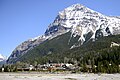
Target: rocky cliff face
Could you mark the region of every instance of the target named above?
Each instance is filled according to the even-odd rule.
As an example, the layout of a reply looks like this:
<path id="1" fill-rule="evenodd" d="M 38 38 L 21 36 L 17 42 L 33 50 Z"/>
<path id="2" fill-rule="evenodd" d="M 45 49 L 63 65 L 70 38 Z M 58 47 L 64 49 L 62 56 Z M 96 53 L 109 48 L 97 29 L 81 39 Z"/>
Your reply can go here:
<path id="1" fill-rule="evenodd" d="M 80 4 L 75 4 L 67 8 L 65 8 L 62 12 L 61 10 L 55 19 L 54 22 L 50 24 L 44 34 L 41 36 L 35 37 L 37 38 L 30 39 L 24 42 L 17 47 L 16 48 L 12 53 L 8 59 L 7 61 L 9 64 L 9 61 L 13 59 L 17 59 L 17 57 L 22 56 L 30 50 L 44 42 L 44 41 L 49 40 L 59 35 L 61 35 L 69 31 L 71 32 L 71 36 L 73 37 L 80 36 L 78 40 L 79 41 L 81 41 L 80 45 L 81 45 L 85 42 L 90 41 L 88 40 L 92 39 L 94 40 L 99 38 L 100 37 L 104 36 L 120 34 L 120 18 L 118 17 L 113 17 L 102 15 L 102 14 L 92 10 Z M 74 45 L 70 47 L 72 48 L 76 47 Z"/>

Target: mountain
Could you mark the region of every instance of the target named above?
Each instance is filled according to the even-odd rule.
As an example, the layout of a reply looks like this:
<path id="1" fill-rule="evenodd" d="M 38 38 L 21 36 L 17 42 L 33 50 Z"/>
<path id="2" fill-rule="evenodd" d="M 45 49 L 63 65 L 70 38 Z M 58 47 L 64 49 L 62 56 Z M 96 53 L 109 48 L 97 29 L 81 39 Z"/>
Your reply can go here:
<path id="1" fill-rule="evenodd" d="M 6 58 L 0 54 L 0 65 L 6 63 Z"/>
<path id="2" fill-rule="evenodd" d="M 0 62 L 6 59 L 0 54 Z"/>
<path id="3" fill-rule="evenodd" d="M 66 8 L 62 11 L 60 11 L 54 21 L 48 27 L 44 34 L 41 36 L 35 37 L 37 38 L 30 39 L 24 42 L 17 47 L 16 48 L 12 53 L 8 59 L 7 62 L 9 63 L 13 63 L 21 60 L 21 58 L 26 57 L 33 55 L 35 59 L 35 57 L 39 57 L 39 58 L 45 55 L 55 53 L 63 53 L 68 50 L 75 49 L 73 48 L 79 47 L 92 40 L 93 41 L 95 41 L 104 36 L 115 35 L 120 34 L 120 18 L 118 17 L 111 16 L 107 16 L 95 11 L 88 8 L 80 4 L 75 4 L 71 6 L 67 8 Z"/>

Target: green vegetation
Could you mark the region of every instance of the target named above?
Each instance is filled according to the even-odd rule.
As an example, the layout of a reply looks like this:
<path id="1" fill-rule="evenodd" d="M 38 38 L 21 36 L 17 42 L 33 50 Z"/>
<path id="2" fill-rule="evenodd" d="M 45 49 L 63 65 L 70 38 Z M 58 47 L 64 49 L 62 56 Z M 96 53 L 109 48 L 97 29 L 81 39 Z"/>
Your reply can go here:
<path id="1" fill-rule="evenodd" d="M 32 62 L 36 61 L 41 64 L 45 63 L 50 59 L 47 57 L 51 56 L 51 57 L 55 55 L 62 54 L 66 51 L 70 50 L 70 47 L 75 44 L 76 44 L 76 45 L 80 43 L 78 42 L 79 36 L 74 37 L 76 38 L 71 37 L 71 33 L 69 32 L 63 35 L 61 35 L 57 37 L 50 40 L 48 40 L 44 42 L 32 50 L 31 50 L 23 56 L 20 56 L 17 61 L 20 61 L 30 63 L 34 63 Z M 59 59 L 59 56 L 57 57 L 58 56 L 54 57 Z"/>
<path id="2" fill-rule="evenodd" d="M 23 56 L 20 56 L 17 61 L 25 62 L 30 64 L 34 64 L 34 62 L 37 62 L 37 64 L 43 64 L 49 61 L 56 63 L 61 63 L 59 62 L 66 63 L 71 63 L 77 66 L 79 66 L 79 70 L 83 72 L 92 72 L 96 73 L 100 72 L 107 73 L 119 73 L 120 71 L 120 47 L 110 47 L 112 41 L 113 42 L 120 43 L 120 35 L 113 35 L 105 37 L 100 37 L 97 41 L 89 40 L 79 47 L 78 47 L 71 49 L 70 49 L 72 45 L 80 45 L 81 42 L 78 42 L 79 36 L 73 37 L 71 37 L 71 33 L 69 32 L 65 34 L 52 39 L 45 42 L 41 44 L 35 48 L 31 50 Z M 87 40 L 90 35 L 91 37 L 91 33 L 89 33 L 87 37 L 87 35 L 85 35 Z"/>

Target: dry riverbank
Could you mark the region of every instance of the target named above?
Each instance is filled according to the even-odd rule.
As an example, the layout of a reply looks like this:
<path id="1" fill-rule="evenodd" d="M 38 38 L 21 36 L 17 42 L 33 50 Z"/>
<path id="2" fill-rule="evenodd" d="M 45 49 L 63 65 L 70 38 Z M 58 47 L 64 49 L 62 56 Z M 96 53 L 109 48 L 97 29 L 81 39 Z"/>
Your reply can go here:
<path id="1" fill-rule="evenodd" d="M 55 74 L 41 73 L 0 73 L 0 80 L 120 80 L 120 74 L 97 74 L 89 73 L 91 74 L 86 73 L 76 74 Z"/>

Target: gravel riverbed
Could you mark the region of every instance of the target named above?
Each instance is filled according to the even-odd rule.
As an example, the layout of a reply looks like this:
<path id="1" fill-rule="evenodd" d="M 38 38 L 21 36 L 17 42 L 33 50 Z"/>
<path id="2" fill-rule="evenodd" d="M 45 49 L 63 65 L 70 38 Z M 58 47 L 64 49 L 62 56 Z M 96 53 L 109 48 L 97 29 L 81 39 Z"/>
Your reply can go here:
<path id="1" fill-rule="evenodd" d="M 120 80 L 120 74 L 98 74 L 88 73 L 74 74 L 65 74 L 67 73 L 63 74 L 56 74 L 42 73 L 0 73 L 0 80 Z"/>

